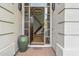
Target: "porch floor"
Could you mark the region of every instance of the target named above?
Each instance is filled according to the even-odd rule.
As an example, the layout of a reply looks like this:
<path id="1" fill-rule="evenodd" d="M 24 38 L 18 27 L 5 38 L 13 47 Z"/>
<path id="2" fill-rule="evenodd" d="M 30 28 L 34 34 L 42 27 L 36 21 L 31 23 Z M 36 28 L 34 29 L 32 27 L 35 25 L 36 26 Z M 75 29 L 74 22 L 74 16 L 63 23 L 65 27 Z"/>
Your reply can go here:
<path id="1" fill-rule="evenodd" d="M 53 49 L 52 48 L 44 47 L 34 47 L 32 48 L 28 48 L 28 50 L 24 52 L 22 52 L 18 51 L 16 54 L 16 56 L 55 56 L 55 53 Z"/>

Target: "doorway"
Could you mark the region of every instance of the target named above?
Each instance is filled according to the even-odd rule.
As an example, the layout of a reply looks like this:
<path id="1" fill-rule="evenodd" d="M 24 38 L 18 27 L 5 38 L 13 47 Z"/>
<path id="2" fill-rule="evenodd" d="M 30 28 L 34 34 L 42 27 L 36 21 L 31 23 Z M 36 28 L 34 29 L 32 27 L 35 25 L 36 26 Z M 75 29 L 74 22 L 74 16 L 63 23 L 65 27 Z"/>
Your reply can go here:
<path id="1" fill-rule="evenodd" d="M 24 6 L 24 35 L 26 35 L 29 39 L 29 45 L 44 45 L 42 46 L 46 45 L 50 45 L 50 3 L 37 3 L 39 4 L 35 3 L 25 3 Z"/>
<path id="2" fill-rule="evenodd" d="M 44 43 L 44 7 L 31 7 L 30 10 L 30 18 L 31 16 L 30 23 L 30 44 L 33 45 L 43 45 Z"/>

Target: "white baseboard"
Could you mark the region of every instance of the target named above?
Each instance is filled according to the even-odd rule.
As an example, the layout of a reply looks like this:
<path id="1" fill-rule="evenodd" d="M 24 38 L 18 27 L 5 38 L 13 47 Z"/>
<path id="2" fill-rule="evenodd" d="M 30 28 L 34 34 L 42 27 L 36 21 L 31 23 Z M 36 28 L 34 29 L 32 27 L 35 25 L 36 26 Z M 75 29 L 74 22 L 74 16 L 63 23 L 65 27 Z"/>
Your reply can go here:
<path id="1" fill-rule="evenodd" d="M 60 45 L 57 43 L 56 46 L 57 44 L 56 49 L 56 55 L 59 56 L 79 56 L 79 48 L 64 48 Z"/>
<path id="2" fill-rule="evenodd" d="M 28 45 L 28 47 L 53 47 L 50 45 Z"/>
<path id="3" fill-rule="evenodd" d="M 63 56 L 63 52 L 64 48 L 59 44 L 57 42 L 56 47 L 56 55 L 59 56 Z"/>
<path id="4" fill-rule="evenodd" d="M 79 48 L 65 48 L 63 51 L 63 56 L 79 56 Z"/>

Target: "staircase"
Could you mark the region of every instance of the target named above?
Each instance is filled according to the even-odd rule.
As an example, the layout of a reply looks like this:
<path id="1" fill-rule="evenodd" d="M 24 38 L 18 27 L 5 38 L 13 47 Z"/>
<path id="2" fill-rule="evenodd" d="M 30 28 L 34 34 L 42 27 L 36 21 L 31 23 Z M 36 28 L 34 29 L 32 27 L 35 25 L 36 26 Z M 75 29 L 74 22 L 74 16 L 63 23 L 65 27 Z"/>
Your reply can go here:
<path id="1" fill-rule="evenodd" d="M 30 39 L 32 45 L 38 45 L 42 44 L 43 46 L 44 42 L 44 35 L 43 34 L 44 30 L 43 25 L 44 27 L 43 19 L 38 18 L 38 16 L 33 14 L 32 15 L 33 19 L 33 23 L 31 23 L 31 29 L 30 27 L 31 34 L 30 32 L 31 36 L 30 34 L 31 38 L 30 37 L 31 41 Z M 41 20 L 43 21 L 40 21 Z"/>
<path id="2" fill-rule="evenodd" d="M 37 34 L 42 28 L 43 30 L 44 23 L 43 25 L 41 21 L 40 23 L 40 20 L 35 16 L 33 16 L 35 21 L 38 21 L 36 22 L 40 25 L 36 28 L 38 29 L 35 29 L 34 34 Z M 43 31 L 42 29 L 41 34 Z"/>
<path id="3" fill-rule="evenodd" d="M 45 44 L 44 43 L 44 39 L 43 41 L 44 37 L 44 36 L 39 34 L 37 35 L 33 35 L 33 39 L 31 43 L 33 45 Z"/>

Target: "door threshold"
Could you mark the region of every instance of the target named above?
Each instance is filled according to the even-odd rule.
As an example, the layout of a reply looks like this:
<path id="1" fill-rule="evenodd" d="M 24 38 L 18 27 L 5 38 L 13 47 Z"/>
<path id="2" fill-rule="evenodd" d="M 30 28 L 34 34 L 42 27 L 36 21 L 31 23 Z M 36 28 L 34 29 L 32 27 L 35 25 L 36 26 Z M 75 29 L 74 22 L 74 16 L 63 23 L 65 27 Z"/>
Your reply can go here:
<path id="1" fill-rule="evenodd" d="M 28 45 L 28 47 L 53 47 L 50 45 Z"/>

